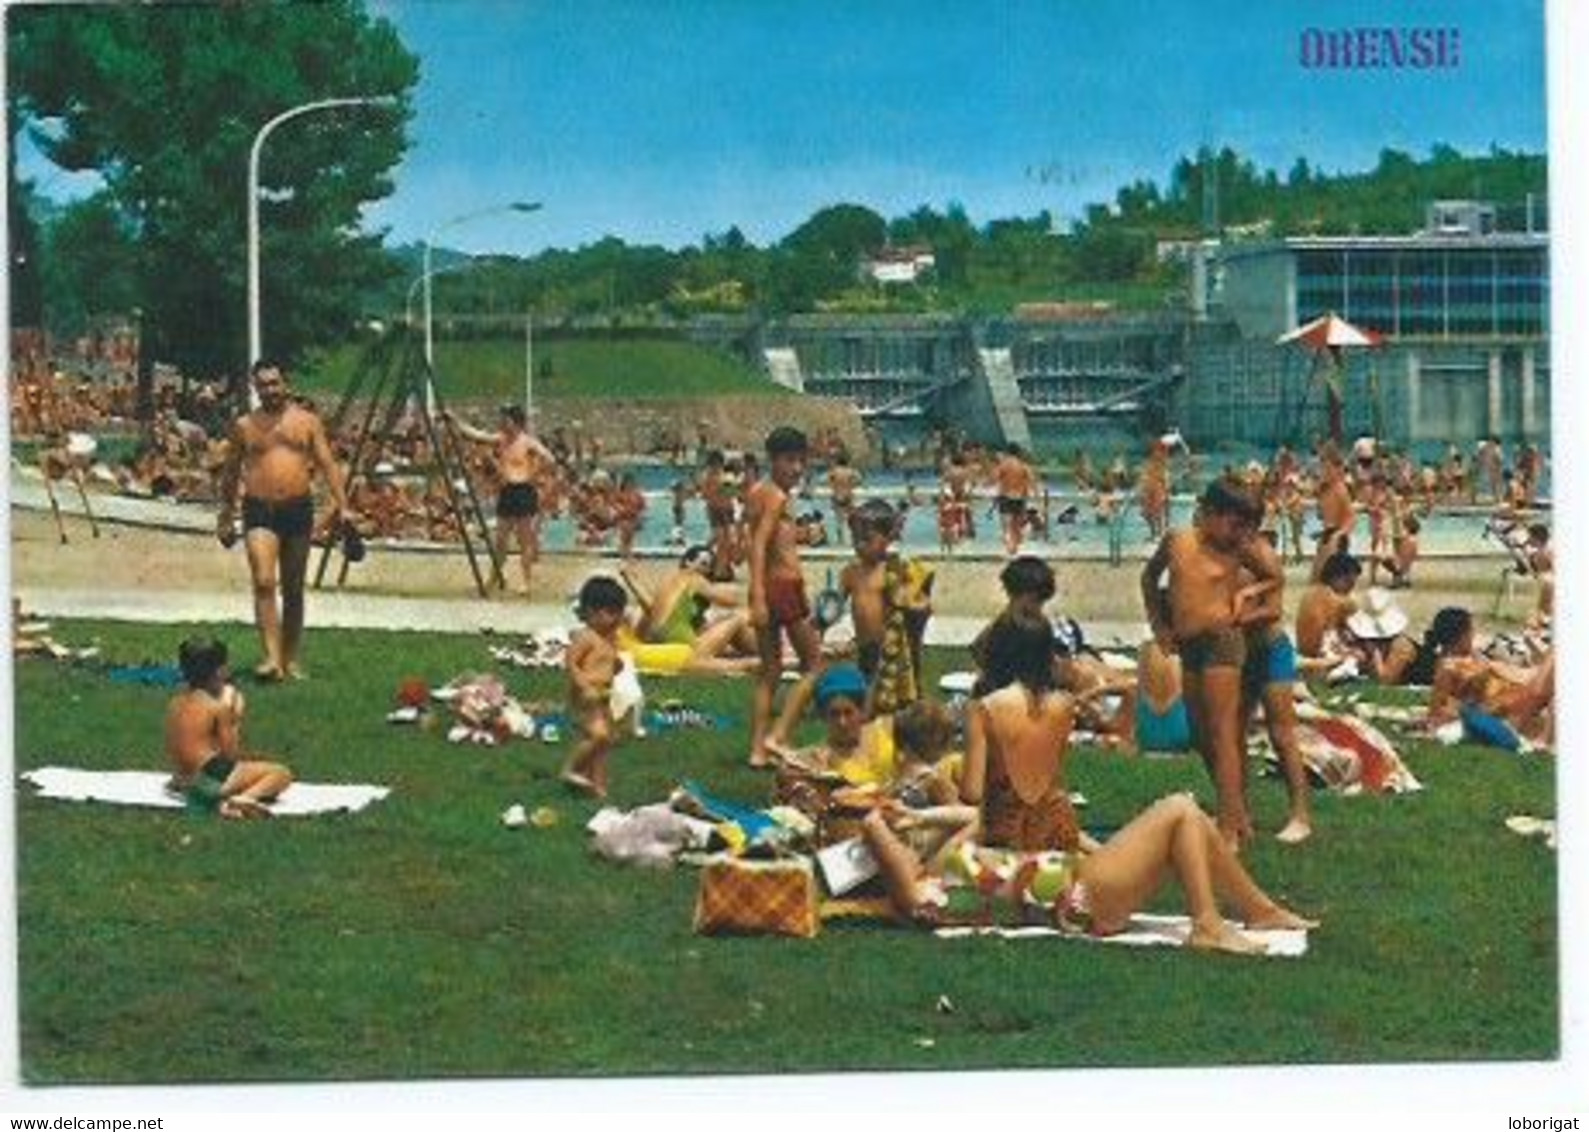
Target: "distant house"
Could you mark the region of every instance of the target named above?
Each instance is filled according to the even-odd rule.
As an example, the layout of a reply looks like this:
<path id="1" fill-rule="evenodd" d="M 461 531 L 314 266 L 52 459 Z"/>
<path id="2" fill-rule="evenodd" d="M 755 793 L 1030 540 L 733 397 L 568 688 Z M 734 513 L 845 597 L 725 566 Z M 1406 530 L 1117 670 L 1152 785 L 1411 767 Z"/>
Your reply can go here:
<path id="1" fill-rule="evenodd" d="M 881 284 L 900 283 L 914 283 L 935 266 L 935 257 L 931 248 L 924 245 L 910 245 L 898 247 L 885 247 L 862 261 L 861 276 Z"/>
<path id="2" fill-rule="evenodd" d="M 1199 251 L 1207 251 L 1219 247 L 1216 239 L 1194 236 L 1160 236 L 1155 243 L 1155 259 L 1158 264 L 1189 264 Z"/>
<path id="3" fill-rule="evenodd" d="M 1492 203 L 1472 200 L 1437 200 L 1427 205 L 1425 226 L 1422 234 L 1432 236 L 1449 236 L 1456 237 L 1489 236 L 1496 232 L 1496 208 Z"/>
<path id="4" fill-rule="evenodd" d="M 1266 240 L 1273 235 L 1275 226 L 1273 218 L 1264 218 L 1245 224 L 1232 224 L 1224 226 L 1223 235 L 1227 241 Z"/>

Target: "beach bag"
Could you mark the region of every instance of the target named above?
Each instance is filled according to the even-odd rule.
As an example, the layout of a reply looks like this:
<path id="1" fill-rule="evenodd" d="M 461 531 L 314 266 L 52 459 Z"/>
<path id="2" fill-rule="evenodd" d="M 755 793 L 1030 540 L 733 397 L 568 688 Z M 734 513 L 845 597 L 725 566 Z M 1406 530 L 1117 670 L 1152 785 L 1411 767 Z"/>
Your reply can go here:
<path id="1" fill-rule="evenodd" d="M 733 934 L 771 934 L 808 938 L 816 936 L 820 926 L 815 879 L 810 859 L 804 857 L 769 861 L 714 857 L 702 867 L 694 918 L 694 932 L 704 935 Z"/>

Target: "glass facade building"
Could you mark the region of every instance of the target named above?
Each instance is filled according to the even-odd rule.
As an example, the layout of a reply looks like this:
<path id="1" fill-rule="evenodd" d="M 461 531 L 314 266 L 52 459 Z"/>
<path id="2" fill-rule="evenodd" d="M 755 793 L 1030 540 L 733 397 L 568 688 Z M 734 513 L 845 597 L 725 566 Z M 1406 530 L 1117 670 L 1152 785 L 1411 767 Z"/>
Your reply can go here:
<path id="1" fill-rule="evenodd" d="M 1399 338 L 1532 337 L 1548 332 L 1549 280 L 1547 247 L 1544 238 L 1499 236 L 1474 240 L 1440 238 L 1370 241 L 1296 243 L 1293 247 L 1298 322 L 1332 311 L 1353 322 Z"/>
<path id="2" fill-rule="evenodd" d="M 1400 237 L 1312 237 L 1218 248 L 1206 317 L 1195 322 L 1185 390 L 1177 408 L 1188 436 L 1210 443 L 1237 441 L 1264 445 L 1316 435 L 1323 424 L 1323 400 L 1307 351 L 1276 345 L 1277 337 L 1328 312 L 1387 337 L 1382 349 L 1347 351 L 1346 428 L 1417 447 L 1496 434 L 1508 441 L 1548 441 L 1550 412 L 1550 281 L 1548 236 L 1522 233 L 1450 234 L 1442 232 Z"/>

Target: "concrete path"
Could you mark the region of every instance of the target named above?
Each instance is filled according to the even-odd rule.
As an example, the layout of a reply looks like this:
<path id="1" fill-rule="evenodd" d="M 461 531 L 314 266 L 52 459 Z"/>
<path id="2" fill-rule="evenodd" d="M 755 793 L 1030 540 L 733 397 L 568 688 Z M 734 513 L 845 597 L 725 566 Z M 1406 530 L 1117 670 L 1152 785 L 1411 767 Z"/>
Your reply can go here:
<path id="1" fill-rule="evenodd" d="M 311 592 L 308 598 L 309 628 L 401 629 L 469 633 L 488 630 L 501 635 L 525 635 L 548 629 L 572 627 L 576 622 L 568 606 L 520 602 L 387 596 L 333 591 Z M 232 594 L 198 593 L 182 590 L 105 591 L 34 586 L 26 589 L 27 612 L 41 618 L 87 618 L 152 623 L 251 623 L 252 609 L 245 590 Z M 937 615 L 930 621 L 926 639 L 930 646 L 966 647 L 987 622 L 985 618 Z M 1135 646 L 1142 626 L 1094 622 L 1085 627 L 1093 644 Z M 850 638 L 848 621 L 837 625 L 828 636 L 836 642 Z"/>

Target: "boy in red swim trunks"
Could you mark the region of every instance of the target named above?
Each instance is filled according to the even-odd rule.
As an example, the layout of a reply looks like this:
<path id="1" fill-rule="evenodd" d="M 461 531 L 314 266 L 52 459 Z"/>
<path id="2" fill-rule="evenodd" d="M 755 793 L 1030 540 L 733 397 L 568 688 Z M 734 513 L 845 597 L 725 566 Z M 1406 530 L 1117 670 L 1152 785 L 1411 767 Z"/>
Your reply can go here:
<path id="1" fill-rule="evenodd" d="M 772 765 L 772 758 L 764 746 L 771 722 L 776 691 L 782 674 L 782 646 L 785 635 L 797 653 L 802 671 L 809 671 L 819 661 L 820 634 L 812 622 L 800 564 L 796 523 L 791 511 L 791 492 L 804 475 L 808 446 L 803 432 L 783 425 L 769 433 L 766 443 L 770 477 L 757 483 L 746 497 L 747 522 L 751 532 L 749 602 L 752 623 L 757 636 L 760 666 L 753 690 L 750 765 L 757 767 Z"/>

